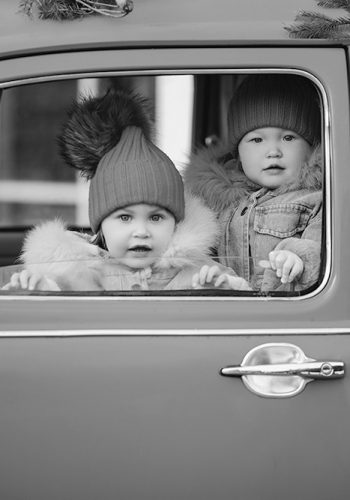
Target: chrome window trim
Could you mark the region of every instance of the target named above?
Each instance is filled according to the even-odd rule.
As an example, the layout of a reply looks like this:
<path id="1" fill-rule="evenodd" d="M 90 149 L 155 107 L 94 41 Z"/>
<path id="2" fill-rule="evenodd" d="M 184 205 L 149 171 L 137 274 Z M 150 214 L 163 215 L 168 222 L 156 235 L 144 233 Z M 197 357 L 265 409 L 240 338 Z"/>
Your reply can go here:
<path id="1" fill-rule="evenodd" d="M 234 296 L 230 297 L 210 296 L 156 296 L 130 296 L 126 297 L 118 296 L 90 296 L 86 295 L 76 296 L 49 296 L 26 296 L 25 300 L 93 300 L 140 300 L 191 301 L 259 301 L 263 300 L 276 301 L 298 301 L 312 298 L 319 294 L 326 286 L 330 278 L 333 259 L 332 230 L 331 223 L 332 216 L 331 209 L 331 166 L 332 162 L 330 114 L 329 107 L 329 100 L 325 89 L 318 78 L 309 71 L 291 67 L 287 69 L 275 67 L 253 68 L 220 68 L 210 69 L 206 68 L 186 69 L 142 70 L 138 71 L 132 70 L 106 71 L 67 73 L 36 77 L 25 78 L 18 80 L 12 80 L 0 83 L 0 90 L 16 86 L 71 79 L 98 78 L 116 76 L 151 76 L 174 75 L 219 74 L 234 74 L 275 73 L 296 74 L 310 79 L 316 86 L 320 92 L 323 106 L 323 123 L 325 163 L 324 181 L 325 207 L 325 246 L 326 258 L 323 277 L 319 286 L 307 294 L 292 296 Z M 0 300 L 23 300 L 23 295 L 1 295 Z"/>
<path id="2" fill-rule="evenodd" d="M 144 336 L 161 337 L 172 336 L 176 337 L 205 336 L 266 336 L 270 337 L 275 336 L 305 336 L 350 335 L 350 328 L 316 328 L 312 329 L 302 328 L 278 329 L 279 328 L 247 329 L 164 329 L 160 330 L 150 329 L 93 329 L 89 330 L 85 329 L 79 330 L 35 330 L 31 331 L 25 330 L 4 331 L 0 333 L 0 338 L 48 338 L 59 337 L 63 338 L 82 337 L 113 337 Z"/>

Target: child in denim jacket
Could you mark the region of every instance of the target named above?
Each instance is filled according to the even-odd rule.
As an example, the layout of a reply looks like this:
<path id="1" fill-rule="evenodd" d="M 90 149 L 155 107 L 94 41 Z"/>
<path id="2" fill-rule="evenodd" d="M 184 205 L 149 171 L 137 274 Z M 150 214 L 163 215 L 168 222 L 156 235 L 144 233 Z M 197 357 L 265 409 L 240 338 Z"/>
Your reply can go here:
<path id="1" fill-rule="evenodd" d="M 219 261 L 235 270 L 238 275 L 246 279 L 254 290 L 265 292 L 273 290 L 294 291 L 304 290 L 315 284 L 319 278 L 322 228 L 322 168 L 319 156 L 321 118 L 316 90 L 309 80 L 297 75 L 258 74 L 246 77 L 231 100 L 228 115 L 230 146 L 230 156 L 211 150 L 203 151 L 193 157 L 185 172 L 185 183 L 195 195 L 200 196 L 210 208 L 216 212 L 223 231 L 217 249 Z"/>

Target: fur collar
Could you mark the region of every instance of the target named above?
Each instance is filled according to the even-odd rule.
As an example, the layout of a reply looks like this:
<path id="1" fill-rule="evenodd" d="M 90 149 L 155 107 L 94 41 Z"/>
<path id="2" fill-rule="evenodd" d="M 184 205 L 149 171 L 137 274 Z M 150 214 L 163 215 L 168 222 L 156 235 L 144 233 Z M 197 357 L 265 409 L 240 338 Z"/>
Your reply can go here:
<path id="1" fill-rule="evenodd" d="M 46 221 L 32 229 L 26 236 L 20 260 L 30 269 L 42 275 L 46 275 L 53 278 L 61 276 L 83 275 L 88 267 L 92 274 L 97 273 L 104 263 L 119 263 L 110 257 L 108 253 L 91 243 L 91 237 L 86 234 L 69 231 L 64 223 L 58 219 Z M 180 268 L 210 254 L 210 248 L 215 246 L 218 233 L 218 225 L 215 214 L 202 203 L 199 198 L 186 194 L 185 217 L 177 226 L 169 246 L 163 255 L 155 265 L 155 269 L 167 269 L 171 267 Z"/>
<path id="2" fill-rule="evenodd" d="M 220 146 L 219 147 L 202 149 L 191 157 L 189 164 L 185 167 L 184 174 L 184 180 L 187 187 L 195 196 L 199 196 L 209 207 L 217 213 L 236 205 L 245 197 L 262 188 L 248 179 L 243 172 L 239 162 L 233 159 L 227 152 L 227 148 Z M 277 189 L 273 191 L 276 196 L 288 192 L 305 189 L 314 191 L 322 189 L 322 178 L 323 174 L 321 148 L 316 148 L 309 161 L 303 165 L 300 176 L 296 182 L 290 184 Z"/>

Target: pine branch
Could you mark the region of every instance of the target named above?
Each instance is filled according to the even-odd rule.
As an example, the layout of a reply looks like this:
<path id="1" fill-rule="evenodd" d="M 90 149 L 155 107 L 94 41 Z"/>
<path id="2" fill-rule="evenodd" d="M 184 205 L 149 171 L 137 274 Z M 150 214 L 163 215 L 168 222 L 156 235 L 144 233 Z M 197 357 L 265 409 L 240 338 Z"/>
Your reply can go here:
<path id="1" fill-rule="evenodd" d="M 350 21 L 350 17 L 344 17 L 332 18 L 321 13 L 316 12 L 304 11 L 299 11 L 295 18 L 295 22 L 305 22 L 311 24 L 322 24 L 325 26 L 334 27 L 348 24 Z"/>
<path id="2" fill-rule="evenodd" d="M 24 13 L 29 16 L 31 16 L 34 2 L 36 0 L 21 0 L 19 4 L 19 11 Z"/>
<path id="3" fill-rule="evenodd" d="M 21 0 L 20 5 L 20 11 L 32 17 L 34 12 L 35 11 L 39 19 L 47 19 L 58 20 L 75 19 L 87 14 L 86 10 L 85 8 L 85 13 L 82 8 L 78 6 L 75 0 Z"/>
<path id="4" fill-rule="evenodd" d="M 342 17 L 334 19 L 318 13 L 300 12 L 296 17 L 297 22 L 288 27 L 284 28 L 289 32 L 290 37 L 295 38 L 312 38 L 316 39 L 319 38 L 334 39 L 348 37 L 350 28 L 350 17 Z"/>
<path id="5" fill-rule="evenodd" d="M 83 11 L 76 4 L 75 0 L 37 0 L 38 4 L 38 16 L 40 19 L 65 20 L 70 20 L 82 17 L 87 13 Z"/>
<path id="6" fill-rule="evenodd" d="M 93 14 L 97 14 L 106 15 L 114 17 L 122 17 L 132 11 L 133 5 L 132 0 L 123 0 L 120 4 L 115 0 L 20 0 L 19 10 L 32 18 L 34 9 L 40 19 L 63 20 L 70 20 Z"/>
<path id="7" fill-rule="evenodd" d="M 337 17 L 337 18 L 330 17 L 320 12 L 303 11 L 302 9 L 296 16 L 293 24 L 284 28 L 288 31 L 290 37 L 295 38 L 329 38 L 331 39 L 346 38 L 350 36 L 350 17 L 348 16 Z M 329 8 L 342 8 L 350 13 L 350 0 L 318 0 L 317 4 L 322 7 Z"/>
<path id="8" fill-rule="evenodd" d="M 295 23 L 320 24 L 322 23 L 327 24 L 331 24 L 334 20 L 330 17 L 325 15 L 320 12 L 312 12 L 304 10 L 300 10 L 295 17 L 294 21 Z"/>
<path id="9" fill-rule="evenodd" d="M 328 22 L 333 20 L 332 18 L 326 15 L 319 12 L 308 11 L 300 10 L 296 15 L 294 22 L 304 22 L 304 21 L 308 22 L 312 22 L 315 20 Z"/>
<path id="10" fill-rule="evenodd" d="M 346 12 L 350 13 L 350 0 L 318 0 L 317 3 L 318 6 L 331 9 L 332 8 L 339 9 L 343 8 Z"/>
<path id="11" fill-rule="evenodd" d="M 348 10 L 350 9 L 350 0 L 317 0 L 317 5 L 324 8 L 333 8 L 340 9 L 342 8 Z"/>

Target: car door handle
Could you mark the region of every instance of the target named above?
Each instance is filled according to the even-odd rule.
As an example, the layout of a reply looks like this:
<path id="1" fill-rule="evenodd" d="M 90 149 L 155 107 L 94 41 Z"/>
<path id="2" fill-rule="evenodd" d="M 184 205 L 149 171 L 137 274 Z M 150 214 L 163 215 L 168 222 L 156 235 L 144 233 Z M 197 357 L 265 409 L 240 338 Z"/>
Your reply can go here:
<path id="1" fill-rule="evenodd" d="M 345 364 L 341 361 L 320 361 L 306 357 L 304 353 L 299 347 L 292 344 L 282 343 L 271 343 L 258 346 L 248 352 L 240 365 L 227 366 L 220 370 L 220 375 L 231 377 L 240 377 L 248 389 L 259 395 L 267 397 L 288 397 L 296 395 L 304 389 L 306 384 L 314 380 L 323 380 L 338 379 L 344 377 L 345 371 Z"/>
<path id="2" fill-rule="evenodd" d="M 282 364 L 243 366 L 229 366 L 221 369 L 221 374 L 225 376 L 261 375 L 299 375 L 306 378 L 319 379 L 342 378 L 345 372 L 344 363 L 340 361 L 313 361 L 313 362 Z"/>

